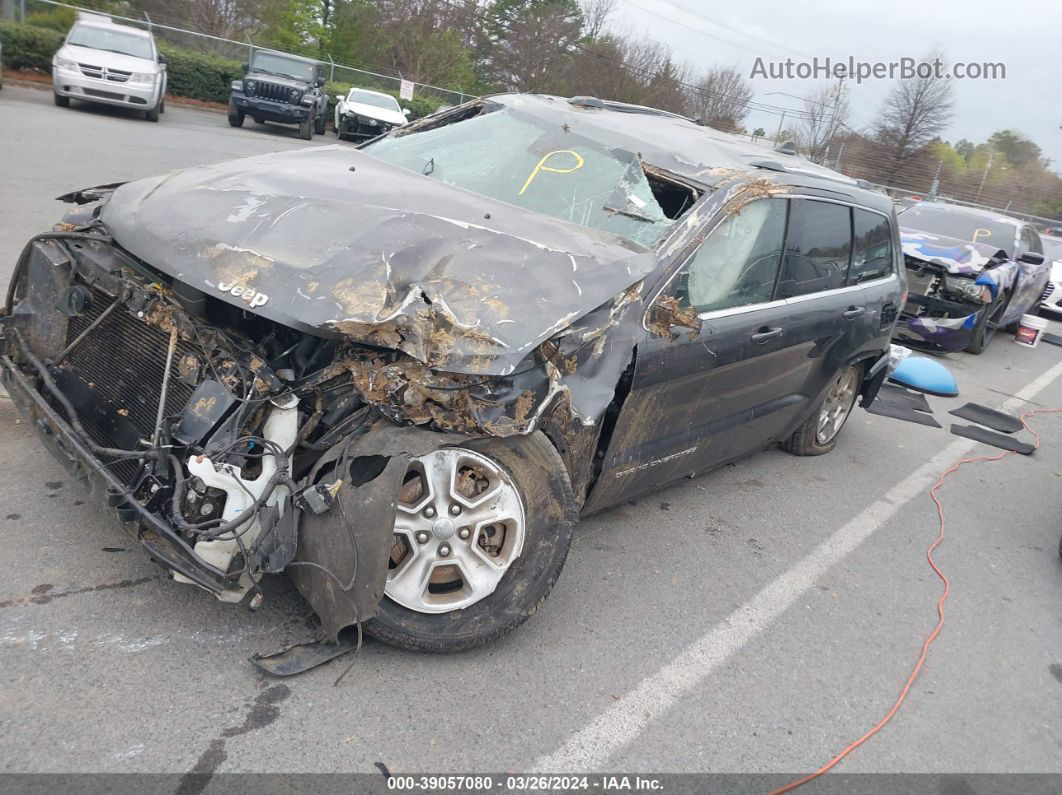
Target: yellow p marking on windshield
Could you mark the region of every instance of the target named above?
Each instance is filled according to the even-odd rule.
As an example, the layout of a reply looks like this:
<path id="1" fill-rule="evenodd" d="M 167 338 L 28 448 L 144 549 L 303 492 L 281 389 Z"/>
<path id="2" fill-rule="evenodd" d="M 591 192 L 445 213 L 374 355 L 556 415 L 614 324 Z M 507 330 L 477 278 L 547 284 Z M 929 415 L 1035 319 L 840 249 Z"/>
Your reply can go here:
<path id="1" fill-rule="evenodd" d="M 562 174 L 570 173 L 576 171 L 584 165 L 584 160 L 577 152 L 570 150 L 555 150 L 544 155 L 532 171 L 525 182 L 518 195 L 523 195 L 527 189 L 541 171 Z M 568 154 L 575 158 L 575 165 L 569 168 L 558 168 L 546 165 L 547 161 L 554 156 Z"/>
<path id="2" fill-rule="evenodd" d="M 990 237 L 992 233 L 991 230 L 985 229 L 983 228 L 979 228 L 974 231 L 972 242 L 976 243 L 980 237 Z"/>

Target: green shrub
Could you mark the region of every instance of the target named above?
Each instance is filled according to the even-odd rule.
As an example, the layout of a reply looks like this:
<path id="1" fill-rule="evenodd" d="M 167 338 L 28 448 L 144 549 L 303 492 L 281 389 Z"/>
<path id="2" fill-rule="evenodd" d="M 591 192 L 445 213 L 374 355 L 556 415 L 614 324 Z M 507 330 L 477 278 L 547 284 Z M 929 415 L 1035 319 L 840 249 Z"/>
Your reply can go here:
<path id="1" fill-rule="evenodd" d="M 228 103 L 231 82 L 241 78 L 243 74 L 241 63 L 166 44 L 160 44 L 159 49 L 167 60 L 168 92 L 173 95 L 223 103 Z"/>
<path id="2" fill-rule="evenodd" d="M 4 67 L 10 69 L 29 69 L 50 73 L 52 57 L 61 45 L 66 34 L 53 29 L 23 25 L 0 20 L 0 39 L 3 49 Z"/>

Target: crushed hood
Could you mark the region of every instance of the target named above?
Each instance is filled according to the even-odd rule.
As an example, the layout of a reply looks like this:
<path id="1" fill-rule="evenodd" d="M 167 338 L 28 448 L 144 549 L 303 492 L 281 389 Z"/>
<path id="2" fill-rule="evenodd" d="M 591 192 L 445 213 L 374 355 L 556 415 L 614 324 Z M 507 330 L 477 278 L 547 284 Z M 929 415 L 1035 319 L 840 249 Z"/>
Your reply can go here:
<path id="1" fill-rule="evenodd" d="M 118 244 L 148 264 L 212 296 L 298 329 L 403 351 L 431 367 L 453 373 L 509 374 L 535 347 L 638 282 L 656 266 L 656 255 L 623 238 L 561 221 L 461 189 L 384 162 L 351 147 L 334 146 L 274 154 L 196 167 L 122 185 L 111 195 L 100 216 Z"/>
<path id="2" fill-rule="evenodd" d="M 905 256 L 942 266 L 950 273 L 970 275 L 980 274 L 992 259 L 1005 260 L 1009 258 L 1006 252 L 990 245 L 965 241 L 955 238 L 927 233 L 908 228 L 901 228 L 901 244 Z"/>

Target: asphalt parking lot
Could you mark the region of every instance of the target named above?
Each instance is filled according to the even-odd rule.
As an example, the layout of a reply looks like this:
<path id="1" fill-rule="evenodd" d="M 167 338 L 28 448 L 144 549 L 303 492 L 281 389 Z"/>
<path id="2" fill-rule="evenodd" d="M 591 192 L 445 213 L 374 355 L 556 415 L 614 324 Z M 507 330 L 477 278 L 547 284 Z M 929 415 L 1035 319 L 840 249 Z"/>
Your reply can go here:
<path id="1" fill-rule="evenodd" d="M 1017 412 L 1062 406 L 1062 348 L 1021 349 L 1001 334 L 984 355 L 949 357 L 964 400 L 929 399 L 945 430 L 920 427 L 856 411 L 832 455 L 798 460 L 775 449 L 583 522 L 561 578 L 546 606 L 518 631 L 486 649 L 447 657 L 414 655 L 369 642 L 343 682 L 332 684 L 346 663 L 334 663 L 282 682 L 260 675 L 246 659 L 313 636 L 311 613 L 285 579 L 266 580 L 266 601 L 256 613 L 215 601 L 207 593 L 172 583 L 39 445 L 6 398 L 0 399 L 0 704 L 1 770 L 9 772 L 375 772 L 378 761 L 394 772 L 573 770 L 701 772 L 800 772 L 813 770 L 870 727 L 891 706 L 933 624 L 940 585 L 924 560 L 938 523 L 927 490 L 942 470 L 962 454 L 996 452 L 947 434 L 947 411 L 967 400 Z M 1037 454 L 963 468 L 943 488 L 948 535 L 936 558 L 952 582 L 947 622 L 902 710 L 880 734 L 842 763 L 842 772 L 1062 772 L 1062 518 L 1062 417 L 1061 413 L 1032 420 L 1043 441 Z M 71 190 L 242 155 L 334 143 L 333 135 L 301 143 L 287 127 L 229 129 L 223 114 L 170 106 L 158 125 L 116 111 L 52 107 L 50 93 L 8 84 L 0 94 L 0 280 L 5 284 L 24 240 L 49 228 L 64 210 L 52 197 Z"/>

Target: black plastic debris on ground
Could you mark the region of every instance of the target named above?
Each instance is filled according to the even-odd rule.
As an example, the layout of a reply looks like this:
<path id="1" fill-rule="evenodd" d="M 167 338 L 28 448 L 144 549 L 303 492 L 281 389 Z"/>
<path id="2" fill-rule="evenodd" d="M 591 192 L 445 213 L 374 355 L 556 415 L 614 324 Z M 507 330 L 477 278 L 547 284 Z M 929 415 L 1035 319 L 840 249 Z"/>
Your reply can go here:
<path id="1" fill-rule="evenodd" d="M 1021 430 L 1024 426 L 1019 418 L 975 403 L 968 403 L 960 408 L 952 410 L 949 413 L 962 419 L 1008 434 Z"/>
<path id="2" fill-rule="evenodd" d="M 901 386 L 886 383 L 882 385 L 877 398 L 879 400 L 883 399 L 889 402 L 897 403 L 901 402 L 906 404 L 917 411 L 932 414 L 932 410 L 926 398 L 925 394 L 911 391 Z"/>
<path id="3" fill-rule="evenodd" d="M 1057 346 L 1062 347 L 1062 335 L 1057 335 L 1052 333 L 1044 332 L 1041 339 L 1045 343 Z"/>
<path id="4" fill-rule="evenodd" d="M 907 405 L 882 401 L 879 397 L 866 410 L 870 413 L 937 428 L 943 427 L 931 415 L 918 411 Z"/>
<path id="5" fill-rule="evenodd" d="M 950 430 L 952 434 L 971 439 L 1002 449 L 1026 455 L 1031 455 L 1036 448 L 1031 443 L 1023 442 L 1006 435 L 977 426 L 961 425 L 953 424 Z"/>
<path id="6" fill-rule="evenodd" d="M 885 384 L 881 388 L 876 397 L 866 409 L 869 413 L 936 428 L 943 427 L 932 417 L 932 410 L 923 394 L 910 391 L 902 387 Z"/>

